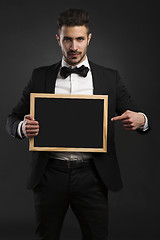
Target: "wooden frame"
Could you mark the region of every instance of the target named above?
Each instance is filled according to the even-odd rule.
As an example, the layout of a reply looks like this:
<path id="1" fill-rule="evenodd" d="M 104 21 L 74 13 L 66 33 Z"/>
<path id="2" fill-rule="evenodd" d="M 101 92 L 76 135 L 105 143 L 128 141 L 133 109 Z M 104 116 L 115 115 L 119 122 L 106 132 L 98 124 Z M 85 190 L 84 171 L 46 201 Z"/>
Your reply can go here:
<path id="1" fill-rule="evenodd" d="M 108 95 L 73 95 L 55 94 L 35 93 L 31 93 L 30 96 L 30 113 L 38 122 L 39 120 L 40 119 L 36 119 L 35 112 L 36 106 L 36 100 L 39 99 L 56 99 L 54 98 L 61 99 L 78 99 L 78 100 L 82 99 L 86 99 L 103 100 L 103 114 L 102 118 L 103 124 L 102 129 L 103 133 L 102 140 L 103 143 L 101 147 L 86 147 L 88 146 L 82 147 L 74 147 L 70 146 L 64 147 L 65 146 L 60 147 L 54 146 L 53 147 L 49 146 L 35 146 L 35 139 L 34 137 L 30 138 L 29 145 L 29 150 L 32 151 L 52 151 L 79 152 L 107 152 L 107 135 L 108 115 Z M 40 130 L 41 128 L 41 123 L 40 125 Z M 40 134 L 36 137 L 37 138 Z"/>

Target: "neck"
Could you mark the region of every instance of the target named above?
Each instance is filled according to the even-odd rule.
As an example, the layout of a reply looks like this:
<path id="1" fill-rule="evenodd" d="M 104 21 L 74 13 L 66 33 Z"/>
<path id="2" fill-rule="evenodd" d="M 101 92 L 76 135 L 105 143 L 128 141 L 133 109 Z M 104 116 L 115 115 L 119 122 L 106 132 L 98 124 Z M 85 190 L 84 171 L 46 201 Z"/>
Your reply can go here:
<path id="1" fill-rule="evenodd" d="M 85 54 L 80 61 L 76 63 L 72 63 L 67 61 L 67 58 L 66 60 L 64 56 L 63 55 L 63 60 L 68 64 L 71 66 L 76 66 L 86 60 L 87 56 Z"/>

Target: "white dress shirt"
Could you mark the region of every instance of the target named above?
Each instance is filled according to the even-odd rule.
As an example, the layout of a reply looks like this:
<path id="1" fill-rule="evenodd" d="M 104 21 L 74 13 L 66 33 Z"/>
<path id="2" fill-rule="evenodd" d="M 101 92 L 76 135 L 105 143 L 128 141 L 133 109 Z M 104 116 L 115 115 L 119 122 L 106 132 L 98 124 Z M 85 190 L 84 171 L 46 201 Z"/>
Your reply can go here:
<path id="1" fill-rule="evenodd" d="M 77 74 L 73 73 L 66 78 L 67 79 L 62 78 L 60 74 L 60 69 L 58 74 L 55 85 L 55 94 L 67 94 L 86 95 L 93 95 L 93 83 L 91 71 L 87 57 L 86 59 L 75 67 L 78 67 L 78 68 L 84 65 L 89 68 L 89 71 L 86 77 L 82 77 Z M 62 160 L 72 160 L 87 159 L 92 157 L 92 153 L 72 152 L 50 152 L 50 157 Z M 73 66 L 71 66 L 62 59 L 61 67 L 65 67 L 63 66 L 74 68 Z"/>
<path id="2" fill-rule="evenodd" d="M 87 57 L 84 61 L 77 65 L 78 68 L 84 65 L 84 66 L 89 68 L 89 71 L 86 77 L 79 76 L 78 74 L 74 73 L 73 73 L 66 78 L 61 77 L 60 72 L 58 73 L 56 82 L 55 87 L 55 94 L 67 94 L 86 95 L 93 95 L 93 84 L 91 71 Z M 71 66 L 62 59 L 62 62 L 61 67 L 69 67 L 73 69 L 74 67 L 75 66 Z"/>
<path id="3" fill-rule="evenodd" d="M 59 71 L 57 77 L 55 85 L 55 94 L 66 94 L 85 95 L 93 95 L 93 80 L 91 71 L 90 67 L 87 56 L 86 59 L 82 62 L 77 65 L 78 68 L 84 65 L 89 68 L 89 71 L 86 77 L 82 77 L 75 73 L 70 74 L 65 80 L 60 74 L 60 70 Z M 62 160 L 72 160 L 87 159 L 92 157 L 92 153 L 72 152 L 50 152 L 50 157 Z M 146 122 L 145 120 L 145 124 L 141 129 L 141 130 L 146 131 L 148 128 L 148 120 L 145 114 L 141 113 L 145 116 Z M 60 69 L 65 66 L 68 67 L 74 68 L 74 66 L 71 66 L 66 62 L 62 59 L 61 65 Z M 21 121 L 18 126 L 17 130 L 20 137 L 22 137 L 20 129 L 23 122 L 24 121 Z"/>

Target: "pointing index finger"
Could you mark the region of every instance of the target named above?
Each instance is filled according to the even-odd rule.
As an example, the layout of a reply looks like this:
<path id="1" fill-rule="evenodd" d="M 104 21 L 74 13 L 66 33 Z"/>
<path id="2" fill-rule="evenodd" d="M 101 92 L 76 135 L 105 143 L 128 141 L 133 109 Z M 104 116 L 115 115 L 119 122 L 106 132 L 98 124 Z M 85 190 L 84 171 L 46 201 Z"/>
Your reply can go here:
<path id="1" fill-rule="evenodd" d="M 118 116 L 111 118 L 111 122 L 112 121 L 122 120 L 123 119 L 122 115 L 120 116 Z"/>
<path id="2" fill-rule="evenodd" d="M 126 112 L 122 114 L 122 115 L 111 118 L 111 121 L 123 120 L 128 119 L 128 117 L 126 113 Z"/>

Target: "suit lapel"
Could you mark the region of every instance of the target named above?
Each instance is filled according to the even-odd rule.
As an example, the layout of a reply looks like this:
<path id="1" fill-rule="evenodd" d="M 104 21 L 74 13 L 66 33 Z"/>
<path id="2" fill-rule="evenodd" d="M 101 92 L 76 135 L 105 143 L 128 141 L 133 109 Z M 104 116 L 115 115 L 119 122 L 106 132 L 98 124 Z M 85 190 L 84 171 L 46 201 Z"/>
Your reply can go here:
<path id="1" fill-rule="evenodd" d="M 91 62 L 89 62 L 91 69 L 93 79 L 93 83 L 94 89 L 93 94 L 98 95 L 108 95 L 112 92 L 110 92 L 112 88 L 112 81 L 111 81 L 109 76 L 110 75 L 106 74 L 110 72 L 110 70 L 107 71 L 107 69 L 105 70 L 103 69 L 106 69 L 102 67 L 95 64 Z"/>
<path id="2" fill-rule="evenodd" d="M 59 69 L 61 65 L 61 62 L 59 62 L 55 64 L 51 66 L 50 66 L 47 72 L 46 81 L 46 92 L 49 93 L 55 93 L 55 84 L 57 77 Z"/>
<path id="3" fill-rule="evenodd" d="M 89 62 L 91 69 L 93 80 L 93 84 L 94 88 L 93 93 L 95 95 L 99 95 L 104 94 L 103 91 L 104 91 L 103 80 L 102 78 L 101 80 L 101 72 L 98 66 L 95 64 L 89 61 Z"/>

